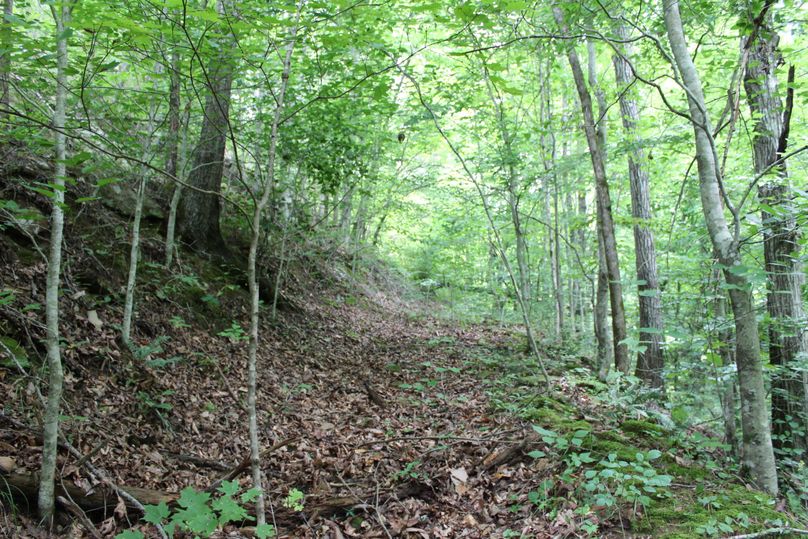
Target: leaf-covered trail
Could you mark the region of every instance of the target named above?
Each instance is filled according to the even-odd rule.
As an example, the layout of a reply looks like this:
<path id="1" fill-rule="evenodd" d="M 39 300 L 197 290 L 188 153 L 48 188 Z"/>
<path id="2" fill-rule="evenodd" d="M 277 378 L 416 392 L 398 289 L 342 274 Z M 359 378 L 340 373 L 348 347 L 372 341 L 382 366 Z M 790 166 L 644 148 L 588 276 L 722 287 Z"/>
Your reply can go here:
<path id="1" fill-rule="evenodd" d="M 522 440 L 531 427 L 494 410 L 487 393 L 498 372 L 497 358 L 519 346 L 516 335 L 490 327 L 461 328 L 417 312 L 394 296 L 369 287 L 360 296 L 347 295 L 348 286 L 318 285 L 311 282 L 292 284 L 287 307 L 276 323 L 265 322 L 259 359 L 261 447 L 291 440 L 263 460 L 274 520 L 280 537 L 491 537 L 510 529 L 532 536 L 554 535 L 547 523 L 531 511 L 525 495 L 536 488 L 547 462 L 517 459 L 512 466 L 493 466 L 491 458 Z M 241 292 L 219 294 L 215 313 L 194 313 L 194 304 L 158 292 L 168 286 L 157 279 L 143 285 L 137 330 L 138 358 L 122 352 L 110 321 L 119 318 L 119 307 L 90 299 L 69 275 L 61 309 L 72 314 L 63 330 L 67 371 L 63 429 L 74 445 L 120 484 L 177 493 L 187 486 L 205 489 L 248 453 L 245 342 L 216 335 L 245 316 Z M 12 455 L 21 471 L 35 472 L 39 467 L 40 440 L 31 433 L 0 424 L 4 454 Z M 37 409 L 33 385 L 17 379 L 0 380 L 0 389 L 17 404 L 4 412 L 32 426 L 38 421 L 16 411 Z M 19 298 L 33 302 L 45 268 L 39 265 L 10 272 Z M 72 456 L 60 455 L 61 476 L 89 489 L 92 481 Z M 292 488 L 306 494 L 302 512 L 284 507 L 282 502 Z M 26 329 L 35 342 L 43 329 L 31 322 Z M 111 532 L 127 524 L 119 519 L 100 527 Z"/>
<path id="2" fill-rule="evenodd" d="M 310 521 L 291 528 L 294 518 L 282 509 L 279 528 L 292 536 L 490 537 L 511 529 L 537 537 L 548 524 L 530 516 L 530 509 L 513 511 L 509 508 L 530 490 L 529 469 L 520 464 L 511 469 L 487 469 L 485 458 L 511 442 L 518 443 L 529 428 L 506 415 L 494 413 L 479 372 L 481 358 L 515 343 L 512 335 L 489 328 L 462 329 L 424 317 L 405 314 L 399 305 L 386 305 L 377 295 L 375 303 L 346 301 L 334 308 L 322 307 L 299 320 L 307 325 L 288 341 L 299 345 L 285 350 L 282 341 L 276 342 L 279 352 L 263 381 L 264 394 L 274 413 L 264 417 L 263 425 L 272 425 L 272 439 L 299 437 L 299 442 L 269 459 L 267 472 L 275 505 L 294 486 L 306 493 L 304 514 Z"/>

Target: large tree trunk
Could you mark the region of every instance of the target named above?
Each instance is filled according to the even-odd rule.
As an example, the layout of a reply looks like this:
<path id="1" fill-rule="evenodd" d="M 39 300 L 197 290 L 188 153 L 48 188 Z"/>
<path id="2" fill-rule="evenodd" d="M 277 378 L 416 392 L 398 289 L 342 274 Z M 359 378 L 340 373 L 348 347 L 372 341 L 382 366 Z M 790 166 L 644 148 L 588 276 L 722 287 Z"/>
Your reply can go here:
<path id="1" fill-rule="evenodd" d="M 744 76 L 744 84 L 752 115 L 756 120 L 753 141 L 755 173 L 766 174 L 758 190 L 760 201 L 777 212 L 762 211 L 762 222 L 764 226 L 764 253 L 765 267 L 770 280 L 766 307 L 772 320 L 769 330 L 769 355 L 771 363 L 777 367 L 772 380 L 772 425 L 775 447 L 802 450 L 808 449 L 808 373 L 797 368 L 798 357 L 808 355 L 808 333 L 802 299 L 804 276 L 799 250 L 799 228 L 791 201 L 792 195 L 785 162 L 776 166 L 777 161 L 786 150 L 788 127 L 784 120 L 784 112 L 778 92 L 778 81 L 776 71 L 780 58 L 777 50 L 778 36 L 772 26 L 772 18 L 768 10 L 773 2 L 769 1 L 759 26 L 754 26 L 755 13 L 748 15 L 757 33 L 743 45 L 749 48 L 749 59 Z"/>
<path id="2" fill-rule="evenodd" d="M 618 254 L 611 208 L 611 201 L 601 145 L 598 140 L 591 99 L 577 53 L 572 43 L 567 43 L 567 56 L 574 78 L 584 119 L 584 128 L 593 168 L 596 184 L 596 192 L 598 203 L 598 228 L 602 236 L 605 260 L 608 274 L 615 362 L 616 368 L 625 374 L 629 372 L 630 364 L 626 340 L 626 326 Z M 564 35 L 569 33 L 562 11 L 557 7 L 553 9 L 555 18 Z"/>
<path id="3" fill-rule="evenodd" d="M 620 92 L 620 107 L 623 125 L 631 150 L 628 154 L 628 162 L 632 208 L 632 215 L 635 220 L 634 232 L 639 311 L 639 333 L 640 349 L 637 356 L 636 375 L 651 387 L 664 389 L 663 373 L 664 359 L 661 343 L 663 331 L 661 296 L 658 282 L 656 257 L 653 232 L 648 224 L 651 219 L 649 177 L 646 160 L 637 128 L 639 114 L 635 94 L 630 88 L 636 81 L 629 62 L 633 51 L 629 43 L 623 46 L 622 55 L 615 55 L 613 60 L 617 85 Z M 617 35 L 625 40 L 630 32 L 622 24 L 617 27 Z"/>
<path id="4" fill-rule="evenodd" d="M 723 373 L 721 379 L 720 396 L 724 426 L 724 442 L 730 446 L 733 455 L 739 455 L 739 447 L 737 438 L 736 403 L 736 387 L 734 373 L 729 375 L 726 371 L 735 363 L 734 350 L 731 328 L 725 326 L 726 318 L 726 299 L 723 291 L 719 291 L 715 303 L 715 314 L 720 328 L 717 335 L 718 340 L 717 347 L 721 360 Z M 720 275 L 715 276 L 720 279 Z"/>
<path id="5" fill-rule="evenodd" d="M 180 237 L 193 248 L 215 254 L 225 254 L 227 250 L 221 233 L 219 220 L 220 212 L 220 197 L 226 145 L 229 128 L 229 109 L 234 66 L 230 51 L 233 46 L 232 39 L 227 38 L 220 41 L 220 53 L 207 73 L 208 94 L 205 101 L 204 114 L 199 140 L 193 155 L 191 172 L 188 177 L 188 183 L 199 190 L 193 189 L 185 190 L 179 204 L 177 220 Z M 231 14 L 224 12 L 223 1 L 218 3 L 220 13 L 223 17 Z"/>
<path id="6" fill-rule="evenodd" d="M 743 466 L 757 487 L 772 494 L 779 491 L 770 431 L 763 374 L 760 357 L 759 336 L 750 283 L 739 269 L 741 262 L 738 239 L 733 237 L 726 220 L 720 191 L 717 160 L 701 82 L 687 46 L 682 24 L 678 0 L 664 0 L 664 17 L 669 41 L 686 91 L 694 134 L 702 206 L 709 235 L 718 260 L 724 267 L 725 279 L 728 285 L 736 332 L 736 360 L 740 390 L 743 443 Z"/>
<path id="7" fill-rule="evenodd" d="M 53 128 L 55 132 L 55 171 L 50 229 L 50 246 L 46 287 L 46 342 L 49 377 L 48 393 L 43 422 L 43 438 L 42 461 L 38 497 L 39 516 L 50 524 L 54 510 L 54 485 L 57 456 L 60 407 L 64 379 L 61 360 L 59 337 L 59 294 L 64 216 L 63 212 L 66 169 L 66 138 L 65 134 L 68 54 L 66 29 L 70 19 L 70 6 L 67 0 L 62 1 L 51 8 L 55 23 L 57 54 L 56 99 L 53 120 Z"/>

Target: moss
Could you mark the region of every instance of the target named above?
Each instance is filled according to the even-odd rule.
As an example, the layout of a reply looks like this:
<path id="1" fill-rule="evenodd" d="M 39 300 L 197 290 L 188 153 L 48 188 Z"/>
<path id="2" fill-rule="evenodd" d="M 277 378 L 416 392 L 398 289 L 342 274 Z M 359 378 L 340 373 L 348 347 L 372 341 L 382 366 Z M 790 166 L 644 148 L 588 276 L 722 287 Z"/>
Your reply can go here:
<path id="1" fill-rule="evenodd" d="M 557 411 L 550 408 L 532 407 L 524 410 L 520 415 L 525 419 L 534 422 L 539 423 L 543 426 L 549 428 L 560 425 L 569 419 Z"/>
<path id="2" fill-rule="evenodd" d="M 594 437 L 584 442 L 585 447 L 600 456 L 605 457 L 614 452 L 620 460 L 633 461 L 637 453 L 642 452 L 642 449 L 624 442 L 612 440 L 606 440 L 599 437 Z"/>
<path id="3" fill-rule="evenodd" d="M 699 528 L 713 521 L 730 524 L 738 533 L 751 532 L 765 528 L 774 520 L 783 519 L 783 515 L 775 510 L 773 500 L 764 494 L 748 490 L 738 484 L 714 492 L 706 491 L 698 495 L 693 490 L 675 490 L 672 498 L 654 501 L 648 508 L 645 517 L 634 522 L 633 527 L 634 531 L 645 533 L 651 532 L 656 537 L 671 539 L 683 539 L 700 536 Z M 748 517 L 749 526 L 745 528 L 741 527 L 739 515 Z M 698 499 L 714 496 L 714 501 L 706 504 Z"/>
<path id="4" fill-rule="evenodd" d="M 671 475 L 686 481 L 701 482 L 705 480 L 710 475 L 708 470 L 700 466 L 693 465 L 689 466 L 683 466 L 676 463 L 668 463 L 665 464 L 665 470 L 668 475 Z"/>
<path id="5" fill-rule="evenodd" d="M 520 413 L 520 416 L 541 426 L 562 433 L 566 433 L 573 432 L 577 430 L 592 430 L 592 425 L 586 421 L 576 419 L 577 411 L 573 407 L 566 403 L 548 396 L 540 396 L 532 399 L 533 406 L 527 408 Z"/>

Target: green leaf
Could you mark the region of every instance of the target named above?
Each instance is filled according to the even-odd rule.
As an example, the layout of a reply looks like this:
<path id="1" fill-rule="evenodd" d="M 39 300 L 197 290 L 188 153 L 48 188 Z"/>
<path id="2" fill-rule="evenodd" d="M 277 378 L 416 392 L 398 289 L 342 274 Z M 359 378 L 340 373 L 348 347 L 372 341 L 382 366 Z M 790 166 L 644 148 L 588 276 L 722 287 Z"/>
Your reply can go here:
<path id="1" fill-rule="evenodd" d="M 221 485 L 217 490 L 223 494 L 227 496 L 233 496 L 237 493 L 239 489 L 239 485 L 237 481 L 224 481 Z"/>
<path id="2" fill-rule="evenodd" d="M 243 503 L 247 503 L 252 501 L 256 499 L 261 492 L 261 489 L 257 487 L 253 487 L 242 494 L 240 498 Z"/>
<path id="3" fill-rule="evenodd" d="M 546 453 L 540 450 L 535 450 L 528 453 L 528 454 L 531 458 L 536 459 L 542 458 L 546 456 Z"/>
<path id="4" fill-rule="evenodd" d="M 223 525 L 232 522 L 243 520 L 248 516 L 247 511 L 228 495 L 226 495 L 214 501 L 212 505 L 214 510 L 220 514 L 218 519 L 219 525 Z"/>
<path id="5" fill-rule="evenodd" d="M 255 532 L 256 537 L 260 539 L 266 539 L 275 536 L 276 532 L 274 526 L 267 524 L 263 524 L 256 527 Z"/>
<path id="6" fill-rule="evenodd" d="M 148 505 L 144 506 L 144 515 L 143 519 L 145 522 L 157 525 L 163 522 L 170 515 L 170 509 L 164 501 L 156 505 Z"/>
<path id="7" fill-rule="evenodd" d="M 145 539 L 144 535 L 141 531 L 137 530 L 133 530 L 129 529 L 131 530 L 126 530 L 116 535 L 114 539 Z"/>

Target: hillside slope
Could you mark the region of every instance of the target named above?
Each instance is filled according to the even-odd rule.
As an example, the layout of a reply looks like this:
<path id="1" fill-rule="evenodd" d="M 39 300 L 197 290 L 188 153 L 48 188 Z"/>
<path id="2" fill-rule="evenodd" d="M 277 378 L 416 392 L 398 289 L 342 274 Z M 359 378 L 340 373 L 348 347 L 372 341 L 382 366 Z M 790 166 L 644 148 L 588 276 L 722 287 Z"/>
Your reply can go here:
<path id="1" fill-rule="evenodd" d="M 284 290 L 283 308 L 273 323 L 265 312 L 259 355 L 261 444 L 272 449 L 263 462 L 272 509 L 271 519 L 281 537 L 574 537 L 592 535 L 675 537 L 732 534 L 786 524 L 788 519 L 771 499 L 750 490 L 725 470 L 719 444 L 678 433 L 664 413 L 648 411 L 631 387 L 619 394 L 593 379 L 585 360 L 548 346 L 546 359 L 553 378 L 548 392 L 535 360 L 525 356 L 519 329 L 453 324 L 433 315 L 438 306 L 401 299 L 402 287 L 377 262 L 351 276 L 339 253 L 318 252 L 296 261 Z M 121 345 L 118 338 L 127 247 L 127 217 L 95 201 L 71 211 L 65 247 L 66 260 L 61 301 L 66 378 L 63 432 L 84 459 L 61 450 L 60 477 L 88 490 L 95 486 L 83 463 L 90 462 L 120 485 L 161 491 L 173 499 L 186 486 L 204 490 L 247 455 L 246 360 L 247 295 L 234 271 L 187 252 L 176 270 L 163 269 L 159 211 L 146 226 L 133 351 Z M 36 250 L 47 245 L 47 200 L 23 187 L 25 170 L 17 170 L 0 182 L 0 198 L 14 201 L 14 220 L 7 204 L 0 233 L 0 338 L 5 346 L 0 351 L 0 457 L 13 460 L 16 474 L 35 474 L 41 450 L 39 390 L 43 388 L 43 296 L 46 267 Z M 134 524 L 148 534 L 156 533 L 113 497 L 109 509 L 88 511 L 92 524 L 64 518 L 56 534 L 73 537 L 91 536 L 88 527 L 109 538 Z M 46 536 L 29 513 L 30 503 L 9 487 L 1 497 L 0 537 Z M 227 527 L 228 537 L 249 533 L 249 521 Z M 71 197 L 88 193 L 80 181 Z"/>

